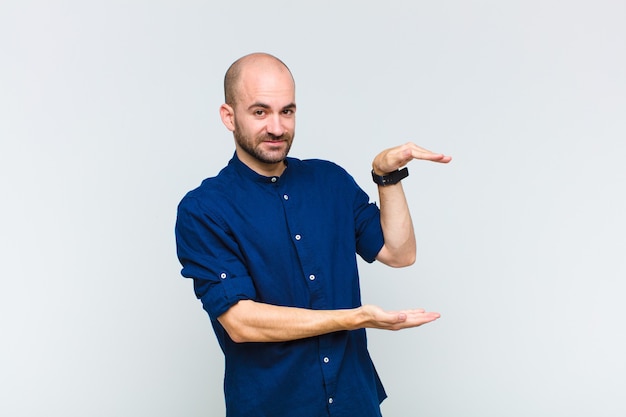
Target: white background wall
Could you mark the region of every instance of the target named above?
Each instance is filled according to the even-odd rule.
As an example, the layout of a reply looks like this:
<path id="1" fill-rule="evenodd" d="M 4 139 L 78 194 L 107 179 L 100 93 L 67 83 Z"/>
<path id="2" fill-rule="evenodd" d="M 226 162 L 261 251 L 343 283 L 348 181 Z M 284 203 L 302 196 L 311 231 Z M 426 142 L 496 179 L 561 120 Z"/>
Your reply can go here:
<path id="1" fill-rule="evenodd" d="M 469 417 L 509 416 L 626 416 L 625 293 L 626 210 L 624 154 L 626 150 L 626 3 L 622 1 L 460 1 L 315 2 L 243 1 L 24 1 L 2 0 L 0 12 L 0 416 L 223 416 L 222 358 L 208 319 L 193 295 L 191 282 L 180 277 L 173 236 L 176 205 L 185 192 L 219 171 L 233 153 L 232 138 L 218 119 L 223 72 L 234 59 L 253 50 L 274 53 L 290 66 L 297 80 L 298 130 L 292 156 L 329 158 L 345 166 L 376 200 L 369 173 L 371 159 L 380 150 L 409 140 L 455 157 L 449 166 L 415 162 L 405 186 L 418 232 L 419 261 L 408 269 L 392 270 L 379 265 L 361 265 L 364 301 L 389 308 L 422 307 L 443 313 L 439 321 L 419 329 L 397 333 L 370 331 L 371 352 L 390 396 L 383 406 L 384 416 Z"/>

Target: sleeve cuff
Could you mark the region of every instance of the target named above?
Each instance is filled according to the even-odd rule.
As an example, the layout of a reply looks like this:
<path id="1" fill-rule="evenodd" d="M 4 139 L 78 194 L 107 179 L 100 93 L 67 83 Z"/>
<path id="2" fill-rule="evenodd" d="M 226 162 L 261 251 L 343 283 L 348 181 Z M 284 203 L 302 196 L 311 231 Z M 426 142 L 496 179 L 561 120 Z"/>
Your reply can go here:
<path id="1" fill-rule="evenodd" d="M 215 285 L 201 297 L 203 307 L 207 312 L 212 320 L 216 320 L 231 307 L 241 300 L 248 299 L 256 300 L 256 290 L 253 284 L 252 279 L 248 276 L 232 277 L 223 272 L 220 277 L 221 281 Z"/>

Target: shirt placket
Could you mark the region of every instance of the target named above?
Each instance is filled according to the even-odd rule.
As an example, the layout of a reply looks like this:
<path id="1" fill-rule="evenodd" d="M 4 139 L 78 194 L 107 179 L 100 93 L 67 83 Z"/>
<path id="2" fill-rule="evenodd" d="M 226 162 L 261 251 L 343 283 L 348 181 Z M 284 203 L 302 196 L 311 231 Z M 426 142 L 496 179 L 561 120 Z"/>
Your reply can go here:
<path id="1" fill-rule="evenodd" d="M 289 191 L 288 187 L 278 186 L 277 190 L 282 201 L 287 225 L 299 259 L 303 275 L 309 289 L 311 308 L 316 309 L 329 309 L 323 290 L 323 279 L 315 262 L 315 244 L 312 230 L 314 226 L 309 223 L 312 219 L 306 218 L 298 208 L 306 204 L 306 201 L 298 201 L 299 198 L 304 198 L 304 194 L 298 195 Z M 319 339 L 319 345 L 318 358 L 324 379 L 326 399 L 330 412 L 335 402 L 334 396 L 337 374 L 337 369 L 333 357 L 332 344 L 329 335 L 321 335 Z"/>

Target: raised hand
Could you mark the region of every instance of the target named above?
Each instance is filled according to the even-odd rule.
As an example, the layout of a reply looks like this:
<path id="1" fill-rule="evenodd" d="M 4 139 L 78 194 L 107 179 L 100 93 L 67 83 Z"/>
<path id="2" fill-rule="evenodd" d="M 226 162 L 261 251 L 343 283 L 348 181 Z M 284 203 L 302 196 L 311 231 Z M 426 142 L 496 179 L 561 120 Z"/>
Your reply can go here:
<path id="1" fill-rule="evenodd" d="M 375 158 L 372 164 L 375 173 L 379 175 L 384 175 L 394 171 L 406 165 L 413 159 L 425 160 L 442 163 L 446 163 L 450 162 L 452 158 L 443 154 L 433 152 L 419 146 L 411 142 L 406 143 L 406 144 L 387 149 L 378 154 Z"/>

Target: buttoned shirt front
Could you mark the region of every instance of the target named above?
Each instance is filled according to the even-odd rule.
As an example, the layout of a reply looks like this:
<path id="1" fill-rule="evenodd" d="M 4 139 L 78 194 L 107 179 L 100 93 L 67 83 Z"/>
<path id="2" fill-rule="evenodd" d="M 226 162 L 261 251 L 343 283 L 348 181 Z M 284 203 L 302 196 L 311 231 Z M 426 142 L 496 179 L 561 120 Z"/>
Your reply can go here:
<path id="1" fill-rule="evenodd" d="M 179 204 L 176 228 L 177 249 L 183 276 L 193 278 L 195 292 L 209 315 L 226 362 L 224 388 L 228 417 L 251 416 L 259 417 L 380 416 L 379 404 L 386 396 L 368 353 L 365 330 L 344 331 L 287 342 L 271 343 L 234 343 L 216 319 L 240 300 L 247 299 L 269 304 L 321 310 L 354 308 L 361 305 L 356 254 L 368 262 L 373 262 L 383 243 L 379 210 L 345 170 L 328 161 L 287 159 L 285 172 L 279 177 L 267 177 L 257 174 L 240 161 L 236 155 L 216 177 L 204 180 L 200 187 L 188 193 Z"/>

